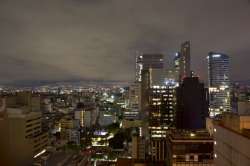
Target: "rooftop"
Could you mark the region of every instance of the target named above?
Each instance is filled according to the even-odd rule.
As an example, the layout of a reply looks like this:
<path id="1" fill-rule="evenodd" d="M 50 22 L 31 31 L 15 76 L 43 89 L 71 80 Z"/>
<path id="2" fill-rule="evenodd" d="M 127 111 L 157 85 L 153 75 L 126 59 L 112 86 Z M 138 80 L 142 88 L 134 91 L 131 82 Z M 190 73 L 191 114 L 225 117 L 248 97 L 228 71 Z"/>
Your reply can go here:
<path id="1" fill-rule="evenodd" d="M 214 119 L 213 122 L 216 125 L 218 125 L 231 131 L 238 134 L 248 138 L 250 139 L 250 115 L 239 115 L 235 113 L 224 113 L 223 115 L 222 113 L 221 119 Z"/>
<path id="2" fill-rule="evenodd" d="M 169 134 L 170 138 L 173 140 L 191 140 L 189 141 L 196 140 L 213 140 L 213 139 L 210 135 L 206 130 L 198 130 L 194 131 L 190 130 L 178 130 L 174 129 L 176 130 L 171 130 Z"/>

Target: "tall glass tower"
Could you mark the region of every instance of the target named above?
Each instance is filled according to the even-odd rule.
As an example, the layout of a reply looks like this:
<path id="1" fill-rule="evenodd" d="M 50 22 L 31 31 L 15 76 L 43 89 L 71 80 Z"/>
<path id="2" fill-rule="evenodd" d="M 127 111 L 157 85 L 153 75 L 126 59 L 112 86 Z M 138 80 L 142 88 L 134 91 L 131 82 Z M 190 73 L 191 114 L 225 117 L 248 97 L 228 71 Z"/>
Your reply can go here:
<path id="1" fill-rule="evenodd" d="M 180 60 L 180 65 L 179 63 L 180 68 L 180 80 L 182 83 L 182 81 L 185 77 L 189 77 L 191 72 L 190 69 L 191 58 L 190 51 L 190 41 L 187 41 L 181 44 Z"/>
<path id="2" fill-rule="evenodd" d="M 164 55 L 162 54 L 144 54 L 136 56 L 136 80 L 137 82 L 141 82 L 142 80 L 142 70 L 155 69 L 163 70 L 164 66 Z"/>
<path id="3" fill-rule="evenodd" d="M 209 92 L 209 111 L 210 117 L 213 117 L 226 111 L 230 111 L 231 110 L 230 101 L 230 90 L 229 69 L 229 58 L 227 55 L 220 53 L 210 52 L 208 56 L 207 55 L 208 67 L 208 72 Z"/>

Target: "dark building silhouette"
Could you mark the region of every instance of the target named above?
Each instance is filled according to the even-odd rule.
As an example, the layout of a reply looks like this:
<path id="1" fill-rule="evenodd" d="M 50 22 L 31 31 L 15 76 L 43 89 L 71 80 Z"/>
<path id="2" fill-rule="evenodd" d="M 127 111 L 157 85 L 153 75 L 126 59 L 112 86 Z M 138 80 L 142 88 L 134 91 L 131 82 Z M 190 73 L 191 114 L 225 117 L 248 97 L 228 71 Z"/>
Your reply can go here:
<path id="1" fill-rule="evenodd" d="M 199 81 L 198 77 L 186 77 L 183 81 L 183 82 L 177 89 L 177 100 L 176 121 L 176 125 L 177 129 L 186 129 L 193 130 L 198 129 L 205 128 L 205 119 L 208 115 L 208 90 L 204 88 L 204 84 L 199 82 Z"/>

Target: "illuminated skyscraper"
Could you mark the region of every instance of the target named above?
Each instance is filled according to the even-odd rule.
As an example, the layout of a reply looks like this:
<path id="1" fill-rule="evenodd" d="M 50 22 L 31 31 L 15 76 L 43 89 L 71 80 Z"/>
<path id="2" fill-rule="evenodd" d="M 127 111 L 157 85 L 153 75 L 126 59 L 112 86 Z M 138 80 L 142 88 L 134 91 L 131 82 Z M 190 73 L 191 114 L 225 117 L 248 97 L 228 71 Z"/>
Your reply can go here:
<path id="1" fill-rule="evenodd" d="M 207 55 L 208 65 L 208 72 L 209 92 L 210 102 L 209 106 L 210 116 L 212 117 L 225 111 L 229 111 L 231 109 L 230 104 L 230 91 L 229 70 L 229 58 L 227 55 L 219 53 L 210 52 L 208 56 Z"/>
<path id="2" fill-rule="evenodd" d="M 180 78 L 178 79 L 183 80 L 183 78 L 190 76 L 190 41 L 187 41 L 181 44 L 181 52 L 179 57 L 177 55 L 177 60 L 179 59 L 179 67 L 180 73 L 179 73 Z M 177 62 L 178 62 L 178 61 L 174 60 Z"/>
<path id="3" fill-rule="evenodd" d="M 174 124 L 175 108 L 175 93 L 174 86 L 168 85 L 170 86 L 155 86 L 151 87 L 149 98 L 149 108 L 150 106 L 149 122 L 152 129 L 153 129 L 157 128 L 162 129 L 162 128 L 167 129 L 170 127 L 174 127 L 175 123 Z M 154 133 L 154 130 L 151 130 L 151 137 L 161 137 L 161 135 L 158 131 Z"/>
<path id="4" fill-rule="evenodd" d="M 163 61 L 164 56 L 161 54 L 144 54 L 136 57 L 136 80 L 137 82 L 141 82 L 142 80 L 142 70 L 155 69 L 163 69 L 164 65 L 164 59 Z"/>
<path id="5" fill-rule="evenodd" d="M 176 78 L 176 82 L 179 78 L 178 77 L 180 74 L 180 62 L 181 56 L 180 52 L 178 52 L 175 54 L 174 61 L 174 73 L 176 73 L 176 77 L 175 75 Z"/>
<path id="6" fill-rule="evenodd" d="M 181 55 L 180 52 L 176 52 L 174 56 L 173 62 L 173 66 L 170 67 L 172 68 L 167 69 L 165 81 L 165 83 L 170 81 L 171 82 L 177 82 L 175 83 L 179 82 L 180 74 L 180 59 Z"/>

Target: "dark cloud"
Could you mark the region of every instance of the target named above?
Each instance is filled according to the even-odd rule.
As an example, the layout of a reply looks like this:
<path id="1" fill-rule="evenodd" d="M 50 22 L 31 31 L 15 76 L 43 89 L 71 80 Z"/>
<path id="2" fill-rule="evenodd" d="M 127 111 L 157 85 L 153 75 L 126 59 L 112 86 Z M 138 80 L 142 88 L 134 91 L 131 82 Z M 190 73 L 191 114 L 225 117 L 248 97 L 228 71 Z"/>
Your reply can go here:
<path id="1" fill-rule="evenodd" d="M 185 40 L 192 40 L 192 67 L 202 78 L 206 80 L 206 56 L 209 51 L 218 51 L 227 53 L 231 58 L 231 75 L 234 80 L 250 79 L 248 74 L 249 68 L 250 56 L 250 6 L 248 0 L 190 0 L 186 1 L 182 0 L 42 0 L 38 1 L 30 0 L 0 0 L 0 54 L 2 65 L 0 65 L 0 77 L 2 83 L 15 82 L 26 80 L 54 80 L 85 79 L 130 80 L 134 79 L 134 57 L 137 52 L 160 52 L 170 55 L 178 49 L 181 42 Z"/>

